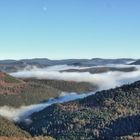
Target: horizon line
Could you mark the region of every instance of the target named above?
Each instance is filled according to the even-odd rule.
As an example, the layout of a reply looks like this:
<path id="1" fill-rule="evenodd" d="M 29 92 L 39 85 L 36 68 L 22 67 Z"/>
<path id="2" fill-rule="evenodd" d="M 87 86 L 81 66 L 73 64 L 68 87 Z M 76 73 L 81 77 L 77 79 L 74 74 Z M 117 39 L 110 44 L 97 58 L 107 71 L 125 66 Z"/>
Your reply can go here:
<path id="1" fill-rule="evenodd" d="M 74 57 L 70 58 L 61 58 L 57 59 L 59 58 L 54 59 L 56 58 L 52 59 L 54 58 L 42 57 L 32 57 L 30 58 L 18 58 L 20 59 L 14 58 L 0 59 L 0 61 L 6 61 L 10 60 L 8 61 L 12 60 L 16 61 L 25 60 L 38 59 L 42 59 L 55 60 L 73 60 L 71 59 L 79 60 L 83 60 L 81 59 L 86 60 L 99 59 L 113 59 L 111 60 L 116 59 L 128 59 L 139 60 L 140 58 L 125 57 L 114 57 L 116 58 L 108 57 L 99 57 L 85 58 L 72 58 Z"/>

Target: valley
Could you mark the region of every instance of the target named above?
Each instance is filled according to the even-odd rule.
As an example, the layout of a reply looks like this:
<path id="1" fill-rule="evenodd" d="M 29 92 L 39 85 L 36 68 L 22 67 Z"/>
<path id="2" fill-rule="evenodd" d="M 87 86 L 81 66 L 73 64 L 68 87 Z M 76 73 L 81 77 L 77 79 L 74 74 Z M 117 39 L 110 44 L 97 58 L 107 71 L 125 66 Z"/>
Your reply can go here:
<path id="1" fill-rule="evenodd" d="M 12 139 L 35 140 L 33 139 L 42 140 L 54 140 L 52 139 L 61 140 L 69 140 L 76 139 L 83 140 L 87 139 L 92 140 L 123 140 L 131 138 L 134 139 L 138 139 L 140 135 L 140 128 L 138 124 L 140 123 L 140 83 L 140 72 L 139 65 L 134 65 L 124 64 L 124 60 L 121 64 L 112 64 L 110 60 L 104 66 L 100 65 L 101 61 L 98 66 L 93 65 L 89 67 L 85 66 L 76 66 L 72 64 L 62 65 L 57 65 L 44 67 L 43 65 L 37 67 L 33 65 L 28 66 L 19 70 L 18 68 L 15 72 L 6 73 L 10 70 L 1 72 L 0 73 L 0 138 L 7 140 Z"/>

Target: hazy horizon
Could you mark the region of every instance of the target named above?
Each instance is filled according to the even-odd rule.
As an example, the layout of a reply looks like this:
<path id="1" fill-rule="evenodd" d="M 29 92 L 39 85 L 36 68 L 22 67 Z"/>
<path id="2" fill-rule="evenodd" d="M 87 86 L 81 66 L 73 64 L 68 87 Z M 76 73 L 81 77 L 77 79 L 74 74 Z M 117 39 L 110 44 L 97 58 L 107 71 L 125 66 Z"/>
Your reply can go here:
<path id="1" fill-rule="evenodd" d="M 104 60 L 109 59 L 113 59 L 111 60 L 116 59 L 130 59 L 139 60 L 140 58 L 129 58 L 123 57 L 125 58 L 121 57 L 123 58 L 107 58 L 99 57 L 85 58 L 61 58 L 57 59 L 49 58 L 45 57 L 47 58 L 43 57 L 34 57 L 28 58 L 29 57 L 25 58 L 17 58 L 19 59 L 10 58 L 0 59 L 0 61 L 13 60 L 19 61 L 22 60 L 26 60 L 39 59 L 44 59 L 53 60 L 51 61 L 56 60 L 66 60 L 75 59 L 80 60 L 84 59 L 82 60 L 86 59 L 84 60 L 88 59 L 86 60 L 99 59 L 106 59 Z"/>

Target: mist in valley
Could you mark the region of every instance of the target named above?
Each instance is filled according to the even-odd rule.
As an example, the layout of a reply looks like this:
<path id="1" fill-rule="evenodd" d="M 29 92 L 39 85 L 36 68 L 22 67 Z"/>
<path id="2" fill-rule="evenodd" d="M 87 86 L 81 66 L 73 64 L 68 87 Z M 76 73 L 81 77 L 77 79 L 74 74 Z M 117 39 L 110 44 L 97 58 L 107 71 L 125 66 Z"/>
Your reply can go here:
<path id="1" fill-rule="evenodd" d="M 102 73 L 98 73 L 92 74 L 88 72 L 81 72 L 83 73 L 77 72 L 60 72 L 61 70 L 74 69 L 85 69 L 85 67 L 77 67 L 71 66 L 64 65 L 60 66 L 55 66 L 43 68 L 39 68 L 35 67 L 29 68 L 29 67 L 22 70 L 14 73 L 9 73 L 13 76 L 19 78 L 26 78 L 45 79 L 62 80 L 66 81 L 83 82 L 87 82 L 98 86 L 98 90 L 97 91 L 105 90 L 117 87 L 125 84 L 129 84 L 134 82 L 140 80 L 140 69 L 137 65 L 135 71 L 129 72 L 111 71 Z M 86 97 L 95 93 L 95 92 L 86 93 L 80 94 L 78 94 L 74 92 L 70 93 L 62 92 L 62 94 L 57 98 L 53 99 L 53 98 L 45 102 L 37 104 L 26 106 L 22 106 L 19 108 L 15 108 L 7 106 L 4 106 L 0 107 L 0 115 L 12 121 L 17 122 L 22 121 L 26 121 L 27 123 L 31 123 L 31 121 L 28 117 L 34 112 L 38 112 L 51 105 L 58 103 L 62 103 Z M 116 67 L 131 67 L 127 65 L 125 65 L 117 66 L 116 64 Z"/>

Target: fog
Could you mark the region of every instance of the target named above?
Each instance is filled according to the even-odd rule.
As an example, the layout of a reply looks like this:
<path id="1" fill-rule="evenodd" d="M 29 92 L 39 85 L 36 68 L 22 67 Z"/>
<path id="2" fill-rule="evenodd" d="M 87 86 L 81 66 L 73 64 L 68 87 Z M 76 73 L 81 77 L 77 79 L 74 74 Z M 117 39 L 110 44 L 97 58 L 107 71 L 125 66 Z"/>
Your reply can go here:
<path id="1" fill-rule="evenodd" d="M 33 113 L 38 112 L 49 106 L 53 105 L 51 104 L 62 103 L 78 99 L 86 97 L 92 94 L 94 94 L 94 92 L 93 92 L 86 94 L 82 94 L 78 95 L 78 94 L 73 92 L 71 93 L 62 92 L 62 95 L 61 93 L 60 97 L 48 100 L 48 101 L 43 103 L 32 105 L 27 106 L 23 106 L 19 108 L 15 108 L 6 106 L 0 107 L 0 115 L 6 118 L 11 121 L 17 122 L 24 121 L 26 122 L 27 120 L 27 124 L 28 123 L 32 121 L 27 117 L 29 116 Z"/>
<path id="2" fill-rule="evenodd" d="M 121 85 L 131 83 L 135 81 L 140 80 L 140 69 L 138 66 L 134 66 L 138 69 L 136 71 L 128 72 L 111 71 L 103 73 L 93 74 L 92 74 L 88 72 L 59 72 L 62 70 L 70 69 L 72 68 L 79 69 L 83 68 L 82 69 L 85 67 L 77 67 L 62 65 L 64 66 L 55 66 L 44 68 L 37 68 L 35 67 L 29 70 L 24 69 L 24 70 L 16 72 L 17 73 L 11 73 L 12 76 L 19 78 L 30 78 L 43 79 L 62 80 L 66 81 L 83 82 L 87 82 L 98 86 L 99 88 L 99 90 L 114 88 Z M 133 66 L 125 65 L 118 65 L 115 67 L 131 67 Z"/>
<path id="3" fill-rule="evenodd" d="M 59 72 L 59 71 L 73 68 L 77 69 L 81 69 L 83 67 L 74 67 L 68 66 L 62 65 L 64 66 L 57 66 L 49 67 L 41 69 L 40 68 L 32 67 L 32 69 L 25 69 L 21 71 L 19 71 L 15 73 L 11 73 L 11 75 L 20 78 L 29 78 L 46 79 L 63 80 L 67 81 L 84 82 L 88 82 L 90 83 L 99 86 L 98 91 L 113 88 L 120 86 L 124 84 L 132 83 L 138 80 L 140 80 L 140 69 L 138 66 L 134 66 L 138 69 L 136 71 L 128 72 L 111 71 L 104 73 L 92 74 L 88 72 L 81 72 L 83 73 L 75 72 Z M 63 91 L 61 96 L 55 99 L 51 99 L 47 102 L 44 103 L 27 106 L 23 106 L 17 109 L 8 106 L 0 107 L 0 115 L 7 118 L 8 119 L 14 121 L 26 121 L 27 123 L 31 123 L 31 120 L 28 118 L 32 113 L 40 111 L 49 106 L 56 103 L 62 103 L 82 98 L 95 93 L 83 94 L 85 93 L 78 95 L 80 94 L 72 93 L 64 93 Z M 118 66 L 120 67 L 124 67 L 125 66 Z M 130 67 L 131 66 L 127 66 L 125 67 Z"/>

